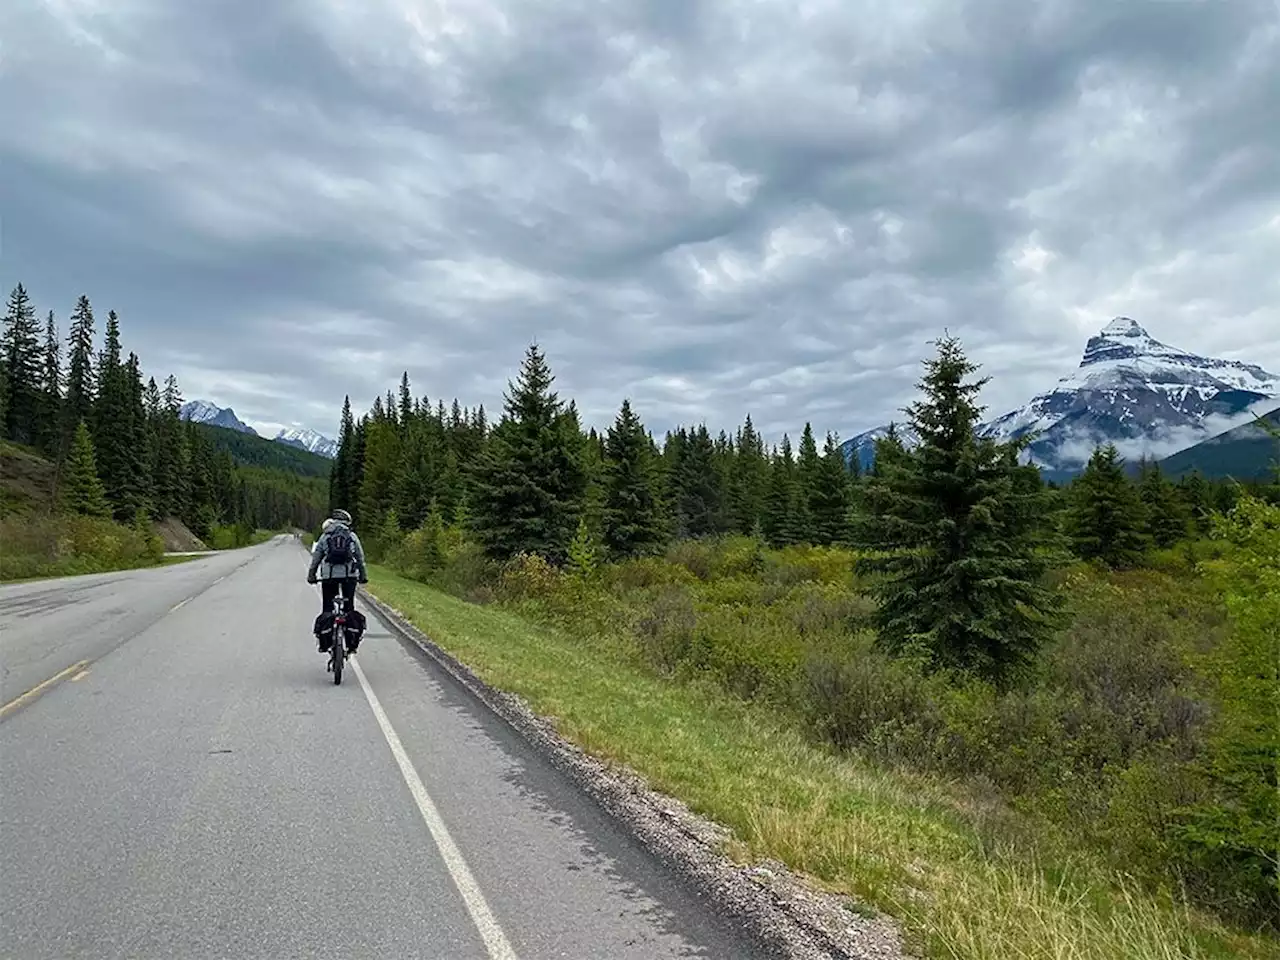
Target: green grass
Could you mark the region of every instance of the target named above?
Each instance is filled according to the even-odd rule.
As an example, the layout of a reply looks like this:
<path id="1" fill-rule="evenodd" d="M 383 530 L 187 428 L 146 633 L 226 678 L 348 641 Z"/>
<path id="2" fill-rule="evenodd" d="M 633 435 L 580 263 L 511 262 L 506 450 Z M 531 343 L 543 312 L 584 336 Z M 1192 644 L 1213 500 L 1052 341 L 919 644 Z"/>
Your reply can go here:
<path id="1" fill-rule="evenodd" d="M 376 566 L 371 569 L 372 591 L 495 686 L 523 696 L 537 713 L 553 718 L 560 733 L 596 756 L 626 765 L 697 812 L 729 828 L 734 838 L 727 853 L 742 861 L 774 857 L 823 885 L 899 917 L 915 946 L 927 956 L 977 960 L 1042 957 L 1066 960 L 1280 957 L 1275 941 L 1235 936 L 1201 915 L 1182 911 L 1137 891 L 1037 823 L 1033 832 L 1004 806 L 936 779 L 882 768 L 820 748 L 780 711 L 731 698 L 708 684 L 662 680 L 617 642 L 537 625 L 503 609 L 472 605 Z"/>
<path id="2" fill-rule="evenodd" d="M 171 566 L 195 560 L 202 558 L 199 556 L 164 556 L 160 562 L 160 566 Z"/>
<path id="3" fill-rule="evenodd" d="M 259 529 L 251 531 L 231 525 L 216 524 L 212 528 L 206 540 L 211 550 L 229 550 L 259 545 L 284 531 Z"/>

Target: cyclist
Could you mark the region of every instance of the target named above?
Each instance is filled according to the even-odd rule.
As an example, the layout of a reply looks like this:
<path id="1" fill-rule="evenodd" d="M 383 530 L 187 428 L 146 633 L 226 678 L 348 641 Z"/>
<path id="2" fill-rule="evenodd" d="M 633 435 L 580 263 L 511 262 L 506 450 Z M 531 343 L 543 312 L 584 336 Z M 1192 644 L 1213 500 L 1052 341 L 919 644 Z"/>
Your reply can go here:
<path id="1" fill-rule="evenodd" d="M 309 584 L 321 583 L 323 611 L 316 620 L 314 630 L 321 652 L 327 652 L 331 642 L 333 608 L 334 602 L 340 591 L 352 623 L 357 628 L 348 633 L 347 647 L 354 652 L 364 631 L 364 617 L 353 609 L 356 584 L 368 582 L 363 549 L 357 534 L 351 529 L 352 517 L 346 510 L 335 509 L 324 523 L 322 533 L 313 546 L 307 580 Z"/>

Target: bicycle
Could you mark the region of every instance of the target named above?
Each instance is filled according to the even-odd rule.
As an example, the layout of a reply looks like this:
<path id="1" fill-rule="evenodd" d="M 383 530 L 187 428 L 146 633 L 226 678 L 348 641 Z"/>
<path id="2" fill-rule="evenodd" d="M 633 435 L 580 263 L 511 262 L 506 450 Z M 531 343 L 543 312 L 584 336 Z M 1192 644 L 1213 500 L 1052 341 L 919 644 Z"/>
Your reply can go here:
<path id="1" fill-rule="evenodd" d="M 334 685 L 340 684 L 345 660 L 350 656 L 346 642 L 346 632 L 347 604 L 344 599 L 339 598 L 337 611 L 332 622 L 331 635 L 330 654 L 326 669 L 334 675 Z"/>

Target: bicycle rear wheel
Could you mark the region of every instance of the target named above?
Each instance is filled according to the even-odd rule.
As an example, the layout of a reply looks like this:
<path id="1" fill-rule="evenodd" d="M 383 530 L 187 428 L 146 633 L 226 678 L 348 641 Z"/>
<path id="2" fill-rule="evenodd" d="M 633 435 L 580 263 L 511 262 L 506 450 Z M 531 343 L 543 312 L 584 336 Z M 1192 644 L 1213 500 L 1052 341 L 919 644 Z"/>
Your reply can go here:
<path id="1" fill-rule="evenodd" d="M 340 684 L 345 660 L 345 652 L 340 625 L 335 623 L 331 645 L 331 653 L 332 671 L 335 685 Z"/>

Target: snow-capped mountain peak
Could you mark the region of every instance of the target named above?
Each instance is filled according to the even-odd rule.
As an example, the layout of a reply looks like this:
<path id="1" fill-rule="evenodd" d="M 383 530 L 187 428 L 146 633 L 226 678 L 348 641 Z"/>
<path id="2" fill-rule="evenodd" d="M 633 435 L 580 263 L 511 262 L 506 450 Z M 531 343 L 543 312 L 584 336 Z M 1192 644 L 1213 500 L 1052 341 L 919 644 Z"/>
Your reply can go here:
<path id="1" fill-rule="evenodd" d="M 219 408 L 205 400 L 192 400 L 183 404 L 181 408 L 181 414 L 184 419 L 196 422 L 207 422 L 214 419 L 223 411 Z"/>
<path id="2" fill-rule="evenodd" d="M 186 420 L 230 429 L 256 436 L 257 432 L 251 427 L 239 420 L 231 408 L 221 408 L 206 400 L 196 399 L 184 403 L 180 409 L 180 417 Z"/>
<path id="3" fill-rule="evenodd" d="M 1116 317 L 1105 326 L 1100 333 L 1100 337 L 1149 337 L 1147 331 L 1136 321 L 1127 317 Z"/>
<path id="4" fill-rule="evenodd" d="M 982 434 L 1004 439 L 1038 433 L 1029 450 L 1034 461 L 1055 471 L 1075 471 L 1082 466 L 1097 443 L 1115 442 L 1125 457 L 1166 456 L 1236 425 L 1261 403 L 1280 397 L 1280 376 L 1243 361 L 1201 357 L 1156 340 L 1141 324 L 1129 317 L 1116 317 L 1089 339 L 1077 369 L 1026 404 L 978 428 Z M 847 451 L 857 451 L 865 464 L 880 428 L 854 437 L 844 445 Z"/>
<path id="5" fill-rule="evenodd" d="M 285 443 L 331 459 L 336 457 L 339 443 L 312 430 L 305 428 L 292 427 L 283 429 L 274 437 L 275 441 Z"/>

